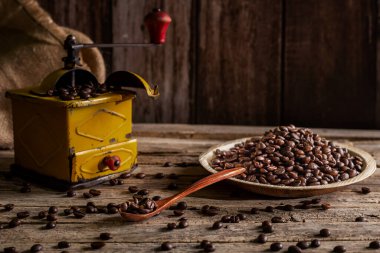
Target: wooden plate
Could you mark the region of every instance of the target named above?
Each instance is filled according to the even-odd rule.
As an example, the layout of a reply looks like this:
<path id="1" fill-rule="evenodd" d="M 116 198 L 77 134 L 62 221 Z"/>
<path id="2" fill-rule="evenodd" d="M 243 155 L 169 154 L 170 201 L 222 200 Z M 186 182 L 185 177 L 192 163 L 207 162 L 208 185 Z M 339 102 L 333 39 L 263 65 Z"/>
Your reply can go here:
<path id="1" fill-rule="evenodd" d="M 347 145 L 339 143 L 335 143 L 340 147 L 345 148 L 353 155 L 360 156 L 363 160 L 363 165 L 364 169 L 358 176 L 340 182 L 317 186 L 283 186 L 269 185 L 251 182 L 234 178 L 226 179 L 235 185 L 246 190 L 256 193 L 269 196 L 289 198 L 315 196 L 320 195 L 336 191 L 346 186 L 362 181 L 372 175 L 376 170 L 376 163 L 372 156 L 366 152 L 360 149 Z M 214 151 L 217 149 L 224 150 L 228 150 L 236 144 L 243 142 L 251 138 L 244 138 L 231 141 L 221 144 L 212 147 L 204 153 L 199 156 L 199 161 L 204 168 L 211 173 L 215 173 L 218 172 L 210 166 L 210 162 L 214 155 Z"/>

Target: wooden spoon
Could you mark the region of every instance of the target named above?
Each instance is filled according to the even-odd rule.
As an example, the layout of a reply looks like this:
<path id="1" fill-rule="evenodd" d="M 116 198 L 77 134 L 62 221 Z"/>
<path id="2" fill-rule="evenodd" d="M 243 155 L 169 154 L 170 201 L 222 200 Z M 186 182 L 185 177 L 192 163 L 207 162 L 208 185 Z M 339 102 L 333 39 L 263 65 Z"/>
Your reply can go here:
<path id="1" fill-rule="evenodd" d="M 121 216 L 128 221 L 142 221 L 158 214 L 162 211 L 170 207 L 174 203 L 190 194 L 199 190 L 205 187 L 220 181 L 240 174 L 247 170 L 244 168 L 234 168 L 232 169 L 224 170 L 206 177 L 196 182 L 182 192 L 176 194 L 172 196 L 156 201 L 157 206 L 155 210 L 147 214 L 137 214 L 124 212 L 120 212 Z"/>

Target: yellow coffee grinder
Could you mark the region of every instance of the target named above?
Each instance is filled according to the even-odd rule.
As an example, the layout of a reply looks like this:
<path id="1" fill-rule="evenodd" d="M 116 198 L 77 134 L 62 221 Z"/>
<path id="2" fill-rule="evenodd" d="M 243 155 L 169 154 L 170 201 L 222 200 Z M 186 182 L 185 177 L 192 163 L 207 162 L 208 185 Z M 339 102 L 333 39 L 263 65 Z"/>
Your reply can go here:
<path id="1" fill-rule="evenodd" d="M 128 43 L 112 44 L 83 44 L 77 43 L 74 36 L 69 35 L 64 42 L 64 47 L 67 52 L 67 56 L 63 58 L 64 67 L 49 74 L 39 86 L 26 89 L 8 91 L 6 95 L 11 99 L 14 131 L 15 162 L 11 168 L 12 172 L 23 177 L 27 177 L 44 185 L 61 189 L 87 187 L 117 177 L 121 174 L 132 171 L 137 165 L 137 142 L 132 136 L 132 101 L 136 94 L 133 89 L 144 89 L 149 97 L 155 98 L 159 96 L 158 86 L 151 87 L 143 78 L 134 73 L 126 71 L 114 72 L 107 77 L 105 83 L 100 84 L 92 73 L 80 67 L 80 61 L 77 51 L 83 48 L 103 47 L 154 46 L 164 44 L 166 31 L 171 20 L 168 14 L 156 8 L 145 17 L 144 21 L 150 34 L 151 43 L 133 44 Z"/>

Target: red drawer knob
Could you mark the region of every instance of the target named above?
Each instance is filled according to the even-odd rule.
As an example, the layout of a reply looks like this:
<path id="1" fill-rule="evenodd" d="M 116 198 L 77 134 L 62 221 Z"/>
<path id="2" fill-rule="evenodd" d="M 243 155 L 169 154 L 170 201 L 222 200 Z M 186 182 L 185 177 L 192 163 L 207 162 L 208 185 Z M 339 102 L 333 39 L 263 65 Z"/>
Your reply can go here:
<path id="1" fill-rule="evenodd" d="M 121 161 L 119 156 L 108 156 L 103 159 L 103 163 L 106 167 L 107 165 L 109 169 L 113 171 L 117 170 L 120 167 Z"/>

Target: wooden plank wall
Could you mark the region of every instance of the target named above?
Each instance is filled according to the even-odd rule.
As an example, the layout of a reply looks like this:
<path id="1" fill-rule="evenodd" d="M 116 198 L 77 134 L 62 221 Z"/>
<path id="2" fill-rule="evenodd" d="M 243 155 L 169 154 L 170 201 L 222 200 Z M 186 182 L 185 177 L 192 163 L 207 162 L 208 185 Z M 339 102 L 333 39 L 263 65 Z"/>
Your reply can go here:
<path id="1" fill-rule="evenodd" d="M 76 0 L 60 1 L 40 0 L 41 5 L 49 12 L 57 23 L 85 32 L 97 42 L 131 42 L 148 41 L 147 33 L 143 26 L 143 16 L 154 7 L 161 7 L 172 16 L 173 22 L 168 31 L 166 45 L 161 48 L 135 48 L 103 50 L 108 71 L 129 70 L 140 74 L 150 82 L 160 86 L 161 98 L 154 102 L 141 94 L 134 105 L 134 122 L 144 122 L 270 125 L 293 123 L 304 126 L 350 128 L 380 128 L 380 82 L 376 78 L 380 64 L 376 64 L 380 57 L 376 57 L 378 42 L 378 0 L 267 0 L 148 0 L 96 0 L 90 1 Z"/>

